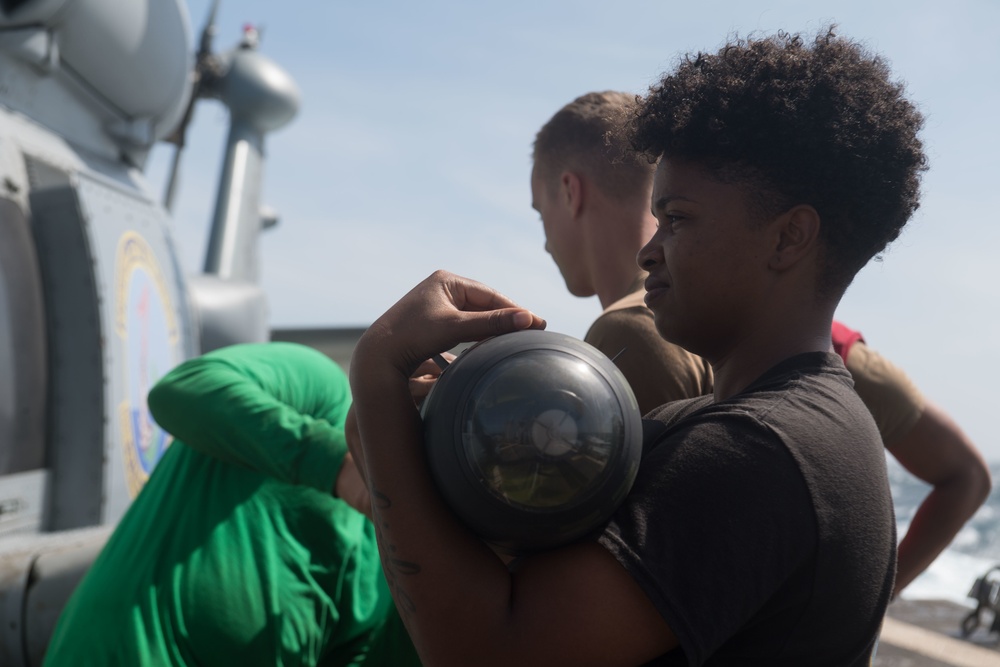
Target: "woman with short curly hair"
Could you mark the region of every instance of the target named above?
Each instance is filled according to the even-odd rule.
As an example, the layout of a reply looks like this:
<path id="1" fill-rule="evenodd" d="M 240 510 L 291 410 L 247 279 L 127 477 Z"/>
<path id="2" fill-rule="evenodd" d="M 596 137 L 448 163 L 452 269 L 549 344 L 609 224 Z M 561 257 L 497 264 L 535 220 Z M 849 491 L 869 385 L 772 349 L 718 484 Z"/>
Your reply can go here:
<path id="1" fill-rule="evenodd" d="M 370 327 L 353 352 L 351 382 L 380 547 L 393 595 L 424 665 L 726 665 L 867 666 L 893 586 L 896 547 L 894 519 L 881 438 L 840 357 L 830 351 L 832 314 L 855 273 L 899 234 L 918 202 L 918 181 L 926 162 L 917 135 L 922 118 L 880 58 L 830 29 L 811 41 L 789 34 L 733 40 L 716 53 L 690 55 L 653 87 L 630 124 L 632 146 L 657 162 L 651 203 L 658 229 L 636 258 L 648 275 L 645 298 L 662 337 L 708 359 L 714 372 L 714 395 L 667 403 L 645 417 L 643 455 L 634 487 L 598 536 L 521 560 L 511 569 L 449 512 L 428 475 L 419 416 L 408 393 L 408 379 L 422 361 L 461 342 L 544 325 L 544 320 L 480 283 L 439 271 L 414 288 Z"/>

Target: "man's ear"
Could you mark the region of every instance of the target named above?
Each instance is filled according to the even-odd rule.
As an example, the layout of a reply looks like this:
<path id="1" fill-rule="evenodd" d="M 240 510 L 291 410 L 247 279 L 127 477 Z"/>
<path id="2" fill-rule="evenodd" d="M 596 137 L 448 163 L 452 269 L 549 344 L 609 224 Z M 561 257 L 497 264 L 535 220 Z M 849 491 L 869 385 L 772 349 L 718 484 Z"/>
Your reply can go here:
<path id="1" fill-rule="evenodd" d="M 786 270 L 816 249 L 821 223 L 819 213 L 810 205 L 797 205 L 777 217 L 773 223 L 776 234 L 775 246 L 768 264 L 769 268 L 778 271 Z"/>
<path id="2" fill-rule="evenodd" d="M 570 171 L 563 171 L 560 177 L 560 200 L 563 205 L 567 207 L 573 218 L 579 217 L 584 204 L 584 184 L 582 179 L 577 173 Z"/>

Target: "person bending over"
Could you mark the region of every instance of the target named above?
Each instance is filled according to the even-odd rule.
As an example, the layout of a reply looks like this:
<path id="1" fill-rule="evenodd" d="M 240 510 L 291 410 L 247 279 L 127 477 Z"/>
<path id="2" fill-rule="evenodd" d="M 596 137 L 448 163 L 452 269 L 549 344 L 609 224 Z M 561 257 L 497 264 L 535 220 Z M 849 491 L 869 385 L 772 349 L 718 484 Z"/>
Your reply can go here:
<path id="1" fill-rule="evenodd" d="M 315 350 L 288 342 L 228 346 L 183 363 L 164 376 L 149 393 L 148 402 L 156 422 L 175 438 L 64 609 L 45 657 L 46 667 L 100 665 L 420 665 L 392 604 L 381 570 L 372 522 L 337 496 L 358 477 L 347 451 L 344 427 L 351 398 L 346 376 L 334 362 Z"/>

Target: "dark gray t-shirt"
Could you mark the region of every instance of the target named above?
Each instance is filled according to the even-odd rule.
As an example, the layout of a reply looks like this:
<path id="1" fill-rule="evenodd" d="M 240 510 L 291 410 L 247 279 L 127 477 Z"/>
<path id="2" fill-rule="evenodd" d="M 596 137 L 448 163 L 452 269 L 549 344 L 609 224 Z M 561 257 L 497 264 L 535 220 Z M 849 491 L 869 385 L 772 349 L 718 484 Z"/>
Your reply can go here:
<path id="1" fill-rule="evenodd" d="M 774 367 L 741 393 L 717 404 L 710 396 L 671 403 L 651 413 L 644 422 L 644 454 L 635 486 L 599 540 L 640 584 L 676 635 L 681 647 L 652 664 L 676 665 L 866 665 L 891 593 L 895 570 L 895 524 L 881 440 L 872 418 L 852 388 L 852 381 L 838 355 L 811 353 L 795 356 Z"/>

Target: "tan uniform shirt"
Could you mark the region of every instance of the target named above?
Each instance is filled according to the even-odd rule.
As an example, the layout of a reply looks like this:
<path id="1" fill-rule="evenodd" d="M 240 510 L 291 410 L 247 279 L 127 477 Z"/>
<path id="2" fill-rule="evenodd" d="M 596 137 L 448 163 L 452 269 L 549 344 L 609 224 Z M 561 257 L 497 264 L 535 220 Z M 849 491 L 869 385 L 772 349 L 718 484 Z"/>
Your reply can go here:
<path id="1" fill-rule="evenodd" d="M 663 339 L 656 329 L 652 313 L 643 301 L 645 291 L 640 289 L 609 306 L 593 324 L 585 336 L 584 340 L 612 358 L 631 386 L 643 415 L 663 404 L 676 400 L 704 395 L 713 392 L 713 373 L 707 361 Z"/>
<path id="2" fill-rule="evenodd" d="M 860 340 L 850 346 L 846 364 L 855 384 L 855 389 L 873 416 L 886 446 L 891 446 L 914 427 L 924 408 L 924 397 L 905 372 Z"/>

